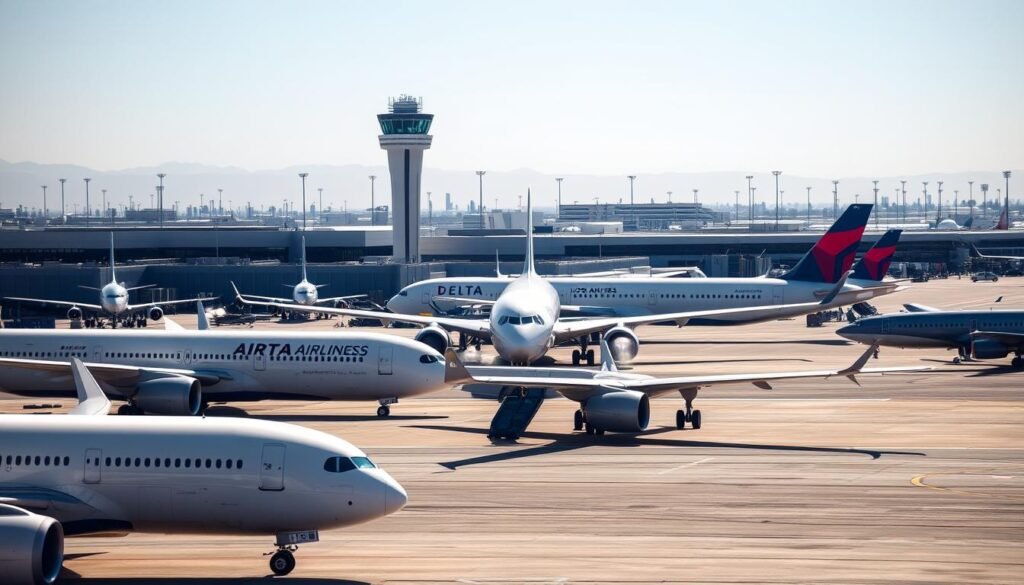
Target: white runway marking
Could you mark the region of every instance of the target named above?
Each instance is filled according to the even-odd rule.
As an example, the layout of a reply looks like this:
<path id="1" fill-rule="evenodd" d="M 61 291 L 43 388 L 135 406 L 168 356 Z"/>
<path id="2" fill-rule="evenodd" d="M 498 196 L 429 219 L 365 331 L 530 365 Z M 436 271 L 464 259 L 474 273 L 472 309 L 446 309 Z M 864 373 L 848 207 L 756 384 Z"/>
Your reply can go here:
<path id="1" fill-rule="evenodd" d="M 665 470 L 656 473 L 656 475 L 662 475 L 683 469 L 691 467 L 713 460 L 713 457 L 708 457 L 703 459 L 685 464 Z"/>

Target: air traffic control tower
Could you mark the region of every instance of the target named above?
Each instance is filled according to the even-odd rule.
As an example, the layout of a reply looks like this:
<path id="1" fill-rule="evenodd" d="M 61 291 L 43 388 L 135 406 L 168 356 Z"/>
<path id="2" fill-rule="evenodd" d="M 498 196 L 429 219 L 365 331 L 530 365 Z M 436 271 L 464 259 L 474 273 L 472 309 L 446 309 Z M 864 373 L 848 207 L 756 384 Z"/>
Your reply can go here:
<path id="1" fill-rule="evenodd" d="M 428 132 L 434 115 L 422 113 L 422 99 L 403 95 L 389 100 L 389 112 L 377 115 L 382 133 L 379 137 L 381 149 L 387 150 L 392 192 L 393 237 L 393 260 L 399 263 L 419 263 L 420 194 L 423 151 L 431 147 L 432 137 Z"/>

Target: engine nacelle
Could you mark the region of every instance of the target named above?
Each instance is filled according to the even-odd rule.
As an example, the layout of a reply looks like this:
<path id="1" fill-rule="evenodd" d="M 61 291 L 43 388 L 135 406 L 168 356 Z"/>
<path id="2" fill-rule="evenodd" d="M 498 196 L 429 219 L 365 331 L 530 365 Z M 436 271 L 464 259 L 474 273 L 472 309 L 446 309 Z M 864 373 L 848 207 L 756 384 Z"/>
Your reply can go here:
<path id="1" fill-rule="evenodd" d="M 190 416 L 198 414 L 201 406 L 201 385 L 199 381 L 193 378 L 182 376 L 155 379 L 143 382 L 139 384 L 133 399 L 134 404 L 145 412 L 151 414 L 176 416 L 183 415 Z"/>
<path id="2" fill-rule="evenodd" d="M 998 359 L 1006 357 L 1009 352 L 1009 348 L 1005 345 L 997 341 L 981 339 L 972 342 L 971 347 L 971 357 L 975 359 Z"/>
<path id="3" fill-rule="evenodd" d="M 433 324 L 420 330 L 417 334 L 414 339 L 430 347 L 439 353 L 443 354 L 451 344 L 451 340 L 448 332 L 438 325 Z"/>
<path id="4" fill-rule="evenodd" d="M 604 338 L 609 348 L 616 363 L 627 363 L 633 360 L 637 355 L 639 351 L 639 340 L 635 333 L 630 329 L 625 327 L 616 327 L 604 333 Z"/>
<path id="5" fill-rule="evenodd" d="M 152 321 L 159 321 L 164 316 L 164 312 L 162 308 L 158 306 L 153 306 L 148 311 L 148 318 Z"/>
<path id="6" fill-rule="evenodd" d="M 628 390 L 623 390 L 596 395 L 587 400 L 583 408 L 587 422 L 599 429 L 615 432 L 639 432 L 647 429 L 650 418 L 649 397 L 644 393 Z"/>
<path id="7" fill-rule="evenodd" d="M 17 507 L 0 504 L 0 573 L 3 577 L 3 583 L 13 585 L 47 585 L 55 582 L 62 568 L 64 549 L 64 533 L 61 524 L 52 518 L 32 513 Z"/>
<path id="8" fill-rule="evenodd" d="M 83 317 L 83 313 L 81 309 L 76 306 L 72 306 L 67 312 L 67 319 L 76 321 L 79 320 Z"/>

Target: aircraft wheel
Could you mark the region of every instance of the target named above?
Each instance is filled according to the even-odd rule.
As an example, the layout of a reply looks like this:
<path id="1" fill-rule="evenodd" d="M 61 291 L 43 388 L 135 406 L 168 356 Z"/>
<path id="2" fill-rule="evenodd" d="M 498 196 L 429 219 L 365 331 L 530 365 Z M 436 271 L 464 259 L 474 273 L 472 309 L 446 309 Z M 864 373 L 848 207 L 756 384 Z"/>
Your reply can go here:
<path id="1" fill-rule="evenodd" d="M 381 405 L 377 410 L 377 416 L 382 418 L 390 415 L 390 408 L 386 405 Z"/>
<path id="2" fill-rule="evenodd" d="M 572 363 L 575 367 L 576 366 L 580 365 L 581 352 L 578 350 L 573 350 L 572 355 Z"/>
<path id="3" fill-rule="evenodd" d="M 120 416 L 133 416 L 142 415 L 143 411 L 139 408 L 127 403 L 122 405 L 118 409 L 117 414 Z"/>
<path id="4" fill-rule="evenodd" d="M 579 431 L 583 429 L 584 423 L 584 419 L 582 410 L 577 410 L 574 414 L 574 431 Z"/>
<path id="5" fill-rule="evenodd" d="M 280 550 L 271 557 L 270 564 L 270 569 L 275 575 L 282 576 L 289 574 L 294 568 L 296 564 L 293 554 L 287 550 Z"/>
<path id="6" fill-rule="evenodd" d="M 1016 356 L 1011 362 L 1012 368 L 1019 369 L 1024 368 L 1024 360 L 1020 356 Z"/>
<path id="7" fill-rule="evenodd" d="M 592 349 L 587 351 L 585 355 L 588 367 L 589 366 L 593 366 L 595 362 L 595 357 L 594 352 Z"/>
<path id="8" fill-rule="evenodd" d="M 960 364 L 961 362 L 961 358 L 958 356 L 953 358 L 953 363 L 956 364 Z"/>
<path id="9" fill-rule="evenodd" d="M 701 410 L 694 410 L 691 414 L 691 421 L 693 429 L 701 429 Z"/>
<path id="10" fill-rule="evenodd" d="M 594 435 L 596 431 L 595 427 L 590 423 L 586 421 L 585 426 L 585 431 L 587 435 Z"/>
<path id="11" fill-rule="evenodd" d="M 686 420 L 685 411 L 681 410 L 677 410 L 676 415 L 676 425 L 677 429 L 685 429 L 685 424 Z"/>

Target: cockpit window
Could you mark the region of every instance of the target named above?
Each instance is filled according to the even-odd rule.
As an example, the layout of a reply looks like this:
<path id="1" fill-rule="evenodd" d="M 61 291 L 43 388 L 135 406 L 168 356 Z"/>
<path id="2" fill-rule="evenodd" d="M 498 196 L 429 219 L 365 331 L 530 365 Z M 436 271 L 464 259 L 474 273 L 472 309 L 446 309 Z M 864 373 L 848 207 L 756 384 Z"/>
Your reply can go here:
<path id="1" fill-rule="evenodd" d="M 436 363 L 440 361 L 440 358 L 435 355 L 425 354 L 420 356 L 419 361 L 424 364 Z"/>
<path id="2" fill-rule="evenodd" d="M 399 292 L 399 296 L 406 297 L 408 296 L 408 291 L 404 290 L 403 290 Z"/>
<path id="3" fill-rule="evenodd" d="M 506 315 L 504 315 L 499 318 L 498 324 L 501 325 L 507 324 L 509 321 L 509 317 Z"/>
<path id="4" fill-rule="evenodd" d="M 339 473 L 356 469 L 356 466 L 353 461 L 346 457 L 329 457 L 324 464 L 324 470 L 333 473 Z"/>
<path id="5" fill-rule="evenodd" d="M 351 460 L 357 468 L 364 469 L 372 469 L 376 468 L 375 464 L 367 457 L 353 457 Z"/>

